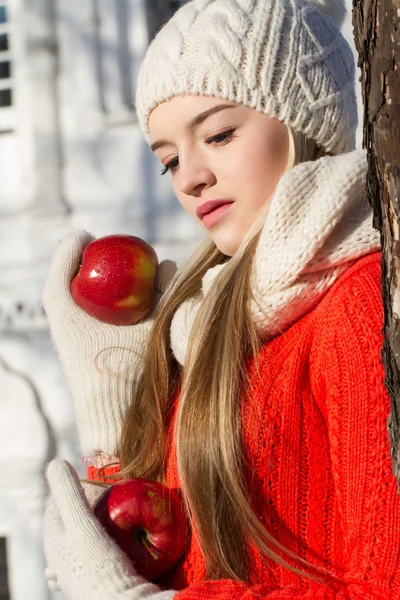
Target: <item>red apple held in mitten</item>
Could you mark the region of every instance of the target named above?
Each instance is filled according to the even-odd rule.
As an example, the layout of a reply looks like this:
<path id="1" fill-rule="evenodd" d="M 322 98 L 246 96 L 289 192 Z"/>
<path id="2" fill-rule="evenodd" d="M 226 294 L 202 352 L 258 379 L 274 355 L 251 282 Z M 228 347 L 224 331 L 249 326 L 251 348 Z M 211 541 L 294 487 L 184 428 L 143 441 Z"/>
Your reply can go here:
<path id="1" fill-rule="evenodd" d="M 110 486 L 99 498 L 94 508 L 94 513 L 109 534 L 123 551 L 128 555 L 138 573 L 150 581 L 154 581 L 174 567 L 181 557 L 186 547 L 188 533 L 187 518 L 181 501 L 173 490 L 158 482 L 139 478 L 122 480 Z"/>
<path id="2" fill-rule="evenodd" d="M 122 234 L 115 234 L 96 239 L 89 243 L 85 248 L 82 255 L 80 266 L 71 283 L 71 294 L 76 303 L 90 315 L 103 322 L 116 325 L 132 325 L 144 319 L 152 310 L 154 295 L 154 286 L 158 264 L 157 256 L 153 248 L 143 240 L 134 236 Z"/>

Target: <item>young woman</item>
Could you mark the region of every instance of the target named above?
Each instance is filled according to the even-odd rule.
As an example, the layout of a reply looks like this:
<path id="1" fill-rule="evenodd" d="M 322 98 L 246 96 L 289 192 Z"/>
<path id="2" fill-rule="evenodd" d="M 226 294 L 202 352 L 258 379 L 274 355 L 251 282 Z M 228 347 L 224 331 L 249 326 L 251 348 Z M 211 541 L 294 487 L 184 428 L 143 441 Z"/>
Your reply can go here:
<path id="1" fill-rule="evenodd" d="M 400 598 L 400 501 L 392 472 L 386 423 L 390 407 L 380 357 L 383 316 L 380 288 L 380 243 L 365 192 L 366 152 L 354 150 L 356 115 L 352 53 L 332 20 L 313 4 L 300 0 L 194 0 L 180 9 L 150 45 L 139 75 L 136 110 L 143 133 L 171 179 L 182 207 L 204 226 L 207 236 L 179 272 L 167 261 L 158 270 L 156 309 L 148 319 L 132 327 L 114 327 L 93 320 L 73 303 L 68 288 L 83 249 L 92 237 L 83 232 L 62 241 L 54 256 L 43 298 L 52 334 L 73 395 L 82 447 L 91 473 L 104 466 L 103 474 L 156 479 L 181 490 L 191 528 L 187 549 L 180 563 L 156 584 L 145 581 L 99 525 L 90 509 L 97 492 L 82 488 L 73 469 L 63 460 L 52 461 L 47 474 L 52 496 L 44 521 L 48 585 L 75 600 L 171 599 L 258 599 L 395 600 Z"/>

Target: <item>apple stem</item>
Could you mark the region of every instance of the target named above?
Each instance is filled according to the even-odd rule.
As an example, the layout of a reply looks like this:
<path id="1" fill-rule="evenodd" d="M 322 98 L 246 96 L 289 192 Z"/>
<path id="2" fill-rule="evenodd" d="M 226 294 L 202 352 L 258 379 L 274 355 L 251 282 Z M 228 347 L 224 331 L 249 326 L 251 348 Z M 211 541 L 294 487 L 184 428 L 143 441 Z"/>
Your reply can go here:
<path id="1" fill-rule="evenodd" d="M 80 270 L 82 265 L 82 261 L 80 261 L 77 267 L 73 276 L 74 277 L 76 277 L 78 274 Z"/>
<path id="2" fill-rule="evenodd" d="M 154 560 L 158 560 L 159 557 L 157 555 L 152 545 L 148 539 L 147 534 L 145 530 L 142 530 L 138 532 L 137 537 L 139 542 L 142 543 L 149 553 L 150 553 Z"/>

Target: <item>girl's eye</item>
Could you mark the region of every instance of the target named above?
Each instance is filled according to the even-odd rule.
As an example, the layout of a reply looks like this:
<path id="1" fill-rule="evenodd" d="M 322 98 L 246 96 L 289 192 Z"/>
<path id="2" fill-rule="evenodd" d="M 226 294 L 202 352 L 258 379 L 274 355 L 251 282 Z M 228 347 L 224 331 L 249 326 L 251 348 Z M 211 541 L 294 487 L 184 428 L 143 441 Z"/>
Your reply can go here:
<path id="1" fill-rule="evenodd" d="M 221 145 L 222 145 L 229 142 L 233 137 L 234 131 L 236 130 L 232 129 L 227 131 L 226 131 L 211 137 L 207 139 L 205 143 L 208 144 L 215 143 Z"/>
<path id="2" fill-rule="evenodd" d="M 161 171 L 161 175 L 165 175 L 169 170 L 174 171 L 177 167 L 179 163 L 178 158 L 175 158 L 165 165 L 163 169 Z"/>
<path id="3" fill-rule="evenodd" d="M 235 128 L 230 130 L 226 131 L 211 137 L 204 142 L 208 145 L 215 143 L 218 145 L 223 145 L 227 143 L 232 140 L 234 136 Z M 175 158 L 166 164 L 161 171 L 161 175 L 165 175 L 168 171 L 174 172 L 179 164 L 179 159 Z"/>

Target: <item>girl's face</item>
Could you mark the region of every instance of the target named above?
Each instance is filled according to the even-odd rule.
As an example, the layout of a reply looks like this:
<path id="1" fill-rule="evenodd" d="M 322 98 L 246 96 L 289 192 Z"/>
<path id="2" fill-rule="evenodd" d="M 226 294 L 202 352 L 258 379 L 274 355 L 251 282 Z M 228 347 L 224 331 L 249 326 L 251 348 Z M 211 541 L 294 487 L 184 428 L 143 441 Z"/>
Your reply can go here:
<path id="1" fill-rule="evenodd" d="M 251 108 L 212 97 L 192 96 L 178 96 L 160 104 L 150 114 L 149 125 L 152 150 L 164 166 L 162 173 L 171 172 L 173 187 L 178 199 L 186 211 L 207 230 L 220 251 L 230 257 L 234 254 L 255 221 L 258 213 L 274 192 L 278 181 L 287 166 L 289 151 L 289 139 L 287 127 L 281 122 Z"/>

